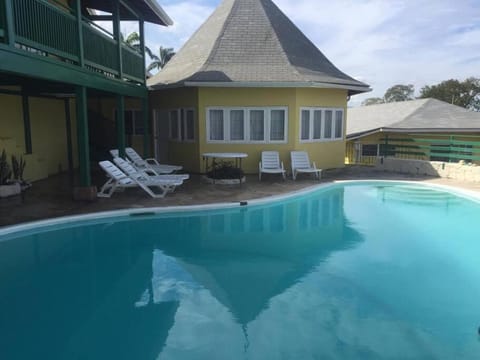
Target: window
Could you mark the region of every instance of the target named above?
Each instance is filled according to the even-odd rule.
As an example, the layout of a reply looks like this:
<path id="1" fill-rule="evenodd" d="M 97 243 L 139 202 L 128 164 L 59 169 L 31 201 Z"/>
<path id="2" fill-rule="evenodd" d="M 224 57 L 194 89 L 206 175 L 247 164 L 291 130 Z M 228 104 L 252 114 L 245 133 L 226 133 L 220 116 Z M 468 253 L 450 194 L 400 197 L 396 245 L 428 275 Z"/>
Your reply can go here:
<path id="1" fill-rule="evenodd" d="M 179 109 L 174 109 L 169 111 L 169 117 L 170 139 L 178 141 L 195 141 L 195 113 L 193 109 L 187 109 L 181 108 Z"/>
<path id="2" fill-rule="evenodd" d="M 129 109 L 124 111 L 125 131 L 125 135 L 144 135 L 144 127 L 143 112 L 140 110 Z M 117 118 L 117 112 L 116 109 L 114 115 L 116 121 Z"/>
<path id="3" fill-rule="evenodd" d="M 265 143 L 278 142 L 283 143 L 287 141 L 287 129 L 288 113 L 286 108 L 256 108 L 211 108 L 207 109 L 207 142 L 222 142 L 253 143 L 258 142 Z"/>
<path id="4" fill-rule="evenodd" d="M 377 156 L 378 154 L 378 145 L 376 144 L 362 144 L 362 156 Z"/>
<path id="5" fill-rule="evenodd" d="M 344 137 L 344 128 L 343 109 L 315 108 L 302 108 L 300 114 L 300 140 L 303 142 L 312 142 L 336 140 L 342 140 Z"/>

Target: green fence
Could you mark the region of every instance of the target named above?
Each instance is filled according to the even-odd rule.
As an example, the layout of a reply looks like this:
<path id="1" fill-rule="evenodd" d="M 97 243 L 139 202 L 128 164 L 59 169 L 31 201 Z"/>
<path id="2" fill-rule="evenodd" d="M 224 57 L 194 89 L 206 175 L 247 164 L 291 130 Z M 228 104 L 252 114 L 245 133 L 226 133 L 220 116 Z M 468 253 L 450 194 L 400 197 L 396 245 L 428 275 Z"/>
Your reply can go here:
<path id="1" fill-rule="evenodd" d="M 52 4 L 45 0 L 12 0 L 14 16 L 15 41 L 18 47 L 60 60 L 79 65 L 78 29 L 77 18 L 74 11 L 68 7 Z M 119 77 L 118 43 L 111 34 L 86 19 L 82 20 L 82 28 L 84 43 L 84 58 L 86 67 L 96 72 L 102 73 L 107 76 Z M 122 57 L 124 76 L 132 80 L 144 83 L 144 66 L 142 54 L 122 43 Z M 0 40 L 6 37 L 6 27 L 5 0 L 0 0 Z"/>
<path id="2" fill-rule="evenodd" d="M 480 136 L 466 135 L 436 135 L 429 137 L 421 138 L 401 136 L 403 137 L 387 136 L 381 139 L 383 146 L 380 155 L 388 157 L 420 158 L 431 161 L 457 162 L 462 160 L 468 162 L 476 162 L 480 161 Z"/>

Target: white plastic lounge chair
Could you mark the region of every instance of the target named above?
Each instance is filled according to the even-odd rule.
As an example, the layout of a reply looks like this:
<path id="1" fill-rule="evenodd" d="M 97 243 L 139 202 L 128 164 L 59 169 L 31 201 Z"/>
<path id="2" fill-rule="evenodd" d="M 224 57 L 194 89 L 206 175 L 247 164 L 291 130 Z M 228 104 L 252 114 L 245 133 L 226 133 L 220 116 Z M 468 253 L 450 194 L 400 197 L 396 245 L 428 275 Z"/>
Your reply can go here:
<path id="1" fill-rule="evenodd" d="M 315 162 L 311 163 L 310 162 L 308 153 L 304 151 L 292 151 L 291 156 L 292 176 L 294 181 L 299 173 L 313 173 L 318 180 L 321 176 L 322 169 L 317 169 Z"/>
<path id="2" fill-rule="evenodd" d="M 140 187 L 152 197 L 155 198 L 162 198 L 169 192 L 177 186 L 182 184 L 182 181 L 162 180 L 146 180 L 139 177 L 132 177 L 125 174 L 112 163 L 109 161 L 102 161 L 98 163 L 102 169 L 106 172 L 109 178 L 107 182 L 103 185 L 97 195 L 99 197 L 111 197 L 116 190 L 123 190 L 129 187 Z M 158 192 L 154 192 L 153 188 L 157 189 Z"/>
<path id="3" fill-rule="evenodd" d="M 132 148 L 128 146 L 125 150 L 126 155 L 136 168 L 145 170 L 150 169 L 154 170 L 158 174 L 169 174 L 178 171 L 182 170 L 182 166 L 171 165 L 163 164 L 158 163 L 157 159 L 151 158 L 144 159 Z M 117 149 L 115 149 L 110 151 L 113 157 L 119 157 L 119 153 Z"/>
<path id="4" fill-rule="evenodd" d="M 156 174 L 152 175 L 142 170 L 139 170 L 133 167 L 132 164 L 121 158 L 117 157 L 114 160 L 115 165 L 119 167 L 124 173 L 131 177 L 138 178 L 136 179 L 153 180 L 151 181 L 161 180 L 177 182 L 179 181 L 183 183 L 183 181 L 189 179 L 189 174 L 174 174 L 162 175 Z"/>
<path id="5" fill-rule="evenodd" d="M 262 173 L 278 173 L 282 174 L 284 181 L 286 177 L 283 162 L 280 162 L 279 153 L 276 151 L 263 151 L 261 155 L 261 160 L 259 164 L 259 180 L 261 180 Z"/>

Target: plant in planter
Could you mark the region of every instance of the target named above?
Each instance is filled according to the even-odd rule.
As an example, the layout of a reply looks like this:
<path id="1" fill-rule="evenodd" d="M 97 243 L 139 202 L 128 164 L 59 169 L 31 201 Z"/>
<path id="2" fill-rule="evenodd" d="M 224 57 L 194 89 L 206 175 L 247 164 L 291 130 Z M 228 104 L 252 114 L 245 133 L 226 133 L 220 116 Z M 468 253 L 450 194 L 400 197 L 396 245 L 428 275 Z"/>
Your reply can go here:
<path id="1" fill-rule="evenodd" d="M 21 192 L 21 187 L 19 183 L 12 180 L 12 172 L 7 160 L 7 156 L 5 150 L 3 150 L 0 156 L 0 197 L 5 197 L 18 194 Z"/>
<path id="2" fill-rule="evenodd" d="M 207 173 L 207 177 L 214 179 L 240 179 L 244 177 L 244 172 L 239 168 L 234 166 L 232 162 L 223 161 L 215 164 L 213 169 Z"/>
<path id="3" fill-rule="evenodd" d="M 31 186 L 30 182 L 25 181 L 23 176 L 25 167 L 26 167 L 26 162 L 21 155 L 19 159 L 14 155 L 12 155 L 11 158 L 12 167 L 14 180 L 19 183 L 23 191 Z"/>

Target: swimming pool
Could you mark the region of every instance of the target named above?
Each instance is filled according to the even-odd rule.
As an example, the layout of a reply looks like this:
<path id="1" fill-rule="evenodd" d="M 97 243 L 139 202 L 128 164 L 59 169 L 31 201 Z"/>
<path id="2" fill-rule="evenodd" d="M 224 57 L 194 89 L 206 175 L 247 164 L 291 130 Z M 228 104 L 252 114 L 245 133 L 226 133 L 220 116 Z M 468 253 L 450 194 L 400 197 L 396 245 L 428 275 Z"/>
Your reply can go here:
<path id="1" fill-rule="evenodd" d="M 233 204 L 221 209 L 208 208 L 194 211 L 149 210 L 130 215 L 126 212 L 50 222 L 0 230 L 0 359 L 312 359 L 473 359 L 480 353 L 480 341 L 477 330 L 480 325 L 480 203 L 442 190 L 408 183 L 378 182 L 357 182 L 331 185 L 291 197 L 241 206 Z"/>

